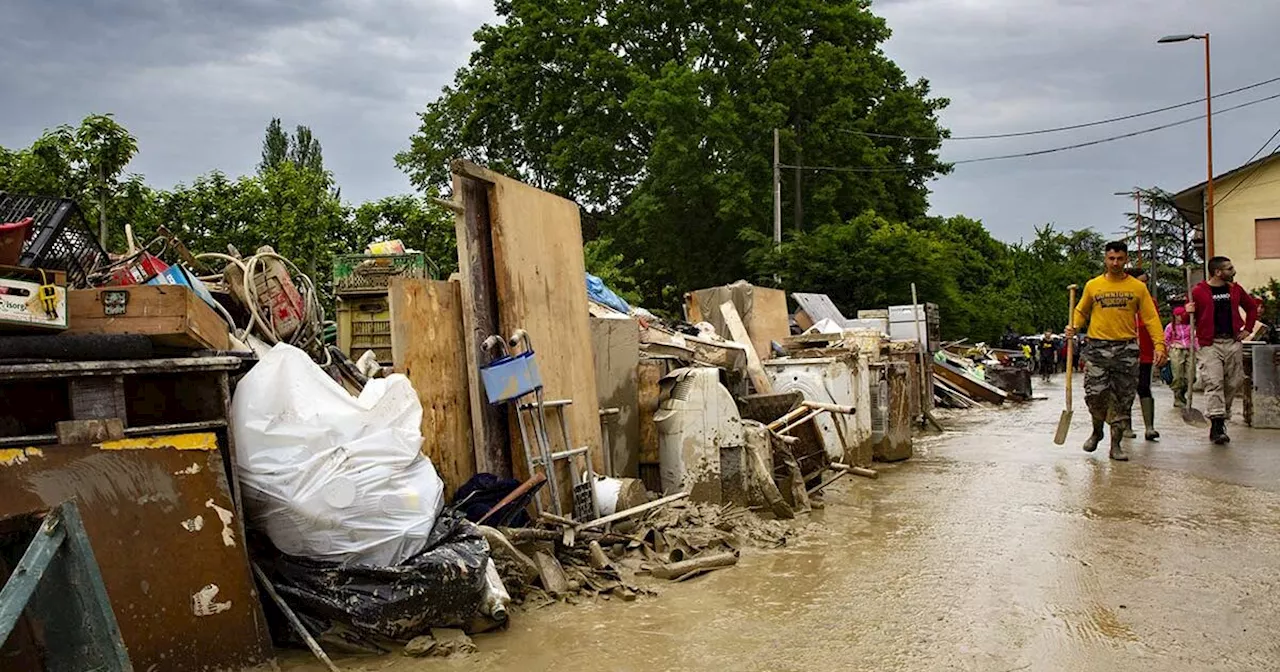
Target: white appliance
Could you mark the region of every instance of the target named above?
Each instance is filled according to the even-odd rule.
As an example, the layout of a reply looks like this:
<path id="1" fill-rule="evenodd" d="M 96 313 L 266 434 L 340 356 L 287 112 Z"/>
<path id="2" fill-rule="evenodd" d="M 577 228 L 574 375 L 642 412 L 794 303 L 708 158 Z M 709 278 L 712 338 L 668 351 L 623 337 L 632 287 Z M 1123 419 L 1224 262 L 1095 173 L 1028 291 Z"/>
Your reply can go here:
<path id="1" fill-rule="evenodd" d="M 689 490 L 691 500 L 721 503 L 721 449 L 741 450 L 745 444 L 742 421 L 733 397 L 720 382 L 718 368 L 696 367 L 675 370 L 662 380 L 664 399 L 654 417 L 659 436 L 660 471 L 662 487 L 666 495 Z M 664 394 L 669 385 L 670 394 Z"/>
<path id="2" fill-rule="evenodd" d="M 832 461 L 843 462 L 847 455 L 858 455 L 871 438 L 871 417 L 866 358 L 854 355 L 838 357 L 766 360 L 763 365 L 773 384 L 775 393 L 798 391 L 807 400 L 855 407 L 853 416 L 827 413 L 818 416 L 815 421 L 823 440 L 825 451 Z"/>

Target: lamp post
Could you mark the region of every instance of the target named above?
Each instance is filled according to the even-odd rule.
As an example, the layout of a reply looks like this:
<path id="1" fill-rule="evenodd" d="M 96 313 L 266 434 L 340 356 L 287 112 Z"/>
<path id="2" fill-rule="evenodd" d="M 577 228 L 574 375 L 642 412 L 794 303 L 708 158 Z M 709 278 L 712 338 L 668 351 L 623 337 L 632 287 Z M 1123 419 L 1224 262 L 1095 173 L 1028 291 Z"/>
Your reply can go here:
<path id="1" fill-rule="evenodd" d="M 1207 171 L 1205 217 L 1205 262 L 1214 255 L 1214 191 L 1213 168 L 1212 119 L 1212 106 L 1210 52 L 1210 36 L 1207 32 L 1203 34 L 1188 34 L 1170 35 L 1159 38 L 1158 43 L 1164 44 L 1182 42 L 1192 40 L 1203 40 L 1205 49 L 1205 85 L 1207 156 Z"/>

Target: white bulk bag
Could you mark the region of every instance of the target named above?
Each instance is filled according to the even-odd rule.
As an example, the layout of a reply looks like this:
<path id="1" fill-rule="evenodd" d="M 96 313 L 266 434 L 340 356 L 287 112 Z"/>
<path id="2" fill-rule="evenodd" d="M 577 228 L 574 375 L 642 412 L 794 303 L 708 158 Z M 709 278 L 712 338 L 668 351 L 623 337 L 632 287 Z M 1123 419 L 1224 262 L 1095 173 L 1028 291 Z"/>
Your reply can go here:
<path id="1" fill-rule="evenodd" d="M 443 484 L 429 459 L 420 453 L 422 408 L 412 384 L 402 374 L 369 381 L 357 399 L 326 375 L 302 350 L 279 343 L 240 381 L 233 399 L 231 417 L 238 463 L 238 472 L 249 523 L 263 532 L 284 553 L 316 559 L 389 566 L 396 565 L 422 550 L 443 504 Z"/>

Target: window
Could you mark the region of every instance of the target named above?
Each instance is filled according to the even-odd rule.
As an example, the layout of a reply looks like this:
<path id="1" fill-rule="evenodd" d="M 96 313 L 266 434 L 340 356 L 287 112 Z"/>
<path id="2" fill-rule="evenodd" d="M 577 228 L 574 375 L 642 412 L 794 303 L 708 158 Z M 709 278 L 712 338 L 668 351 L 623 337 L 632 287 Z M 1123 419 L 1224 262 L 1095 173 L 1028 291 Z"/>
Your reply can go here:
<path id="1" fill-rule="evenodd" d="M 1280 218 L 1255 219 L 1255 259 L 1280 259 Z"/>

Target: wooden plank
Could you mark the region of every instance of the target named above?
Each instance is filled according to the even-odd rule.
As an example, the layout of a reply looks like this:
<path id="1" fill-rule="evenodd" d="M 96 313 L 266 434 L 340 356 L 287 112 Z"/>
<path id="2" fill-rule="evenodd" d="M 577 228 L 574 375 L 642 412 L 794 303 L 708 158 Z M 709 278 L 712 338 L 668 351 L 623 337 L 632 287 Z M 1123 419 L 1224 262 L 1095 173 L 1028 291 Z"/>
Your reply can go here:
<path id="1" fill-rule="evenodd" d="M 934 373 L 960 389 L 971 398 L 996 404 L 1003 404 L 1007 397 L 1007 393 L 981 381 L 976 380 L 967 376 L 959 369 L 953 365 L 934 361 L 933 365 Z"/>
<path id="2" fill-rule="evenodd" d="M 197 349 L 226 350 L 230 348 L 229 330 L 223 319 L 188 288 L 174 285 L 138 285 L 103 289 L 68 291 L 68 306 L 69 324 L 66 333 L 95 334 L 139 334 L 148 336 L 157 344 L 180 348 Z M 109 292 L 123 292 L 128 296 L 123 315 L 106 315 L 102 297 Z"/>
<path id="3" fill-rule="evenodd" d="M 751 312 L 743 317 L 745 326 L 758 355 L 762 359 L 769 359 L 773 357 L 771 342 L 776 341 L 780 343 L 790 335 L 789 319 L 788 314 L 786 292 L 779 289 L 754 287 Z"/>
<path id="4" fill-rule="evenodd" d="M 459 162 L 455 162 L 454 174 L 452 180 L 454 197 L 461 200 L 462 212 L 456 212 L 455 224 L 461 285 L 462 311 L 469 400 L 475 464 L 479 470 L 505 477 L 513 476 L 507 415 L 505 408 L 488 405 L 483 391 L 479 370 L 488 360 L 480 345 L 489 336 L 498 332 L 497 296 L 494 277 L 488 189 L 488 184 L 459 173 Z"/>
<path id="5" fill-rule="evenodd" d="M 552 416 L 550 438 L 554 451 L 587 445 L 595 470 L 603 469 L 599 410 L 590 332 L 588 301 L 584 285 L 585 268 L 578 206 L 573 202 L 500 175 L 483 173 L 490 178 L 489 208 L 499 327 L 506 336 L 522 328 L 529 334 L 537 359 L 547 400 L 572 399 L 567 418 L 573 446 L 564 446 Z M 518 477 L 523 478 L 523 460 L 516 460 Z M 560 489 L 565 496 L 570 492 L 566 483 Z"/>
<path id="6" fill-rule="evenodd" d="M 670 370 L 667 359 L 646 359 L 639 360 L 637 371 L 637 384 L 640 452 L 638 461 L 642 465 L 655 465 L 660 463 L 659 440 L 654 415 L 658 410 L 661 398 L 660 381 Z"/>
<path id="7" fill-rule="evenodd" d="M 770 394 L 773 390 L 771 381 L 764 371 L 761 361 L 751 344 L 749 337 L 739 315 L 731 302 L 726 302 L 720 306 L 720 310 L 734 342 L 747 346 L 747 369 L 748 375 L 757 393 L 762 394 Z"/>
<path id="8" fill-rule="evenodd" d="M 459 283 L 399 277 L 391 280 L 389 294 L 392 328 L 392 351 L 398 370 L 407 376 L 417 392 L 423 411 L 421 429 L 423 437 L 422 452 L 430 458 L 445 484 L 445 498 L 448 502 L 458 488 L 476 473 L 475 456 L 472 447 L 471 403 L 462 319 L 462 298 Z"/>

